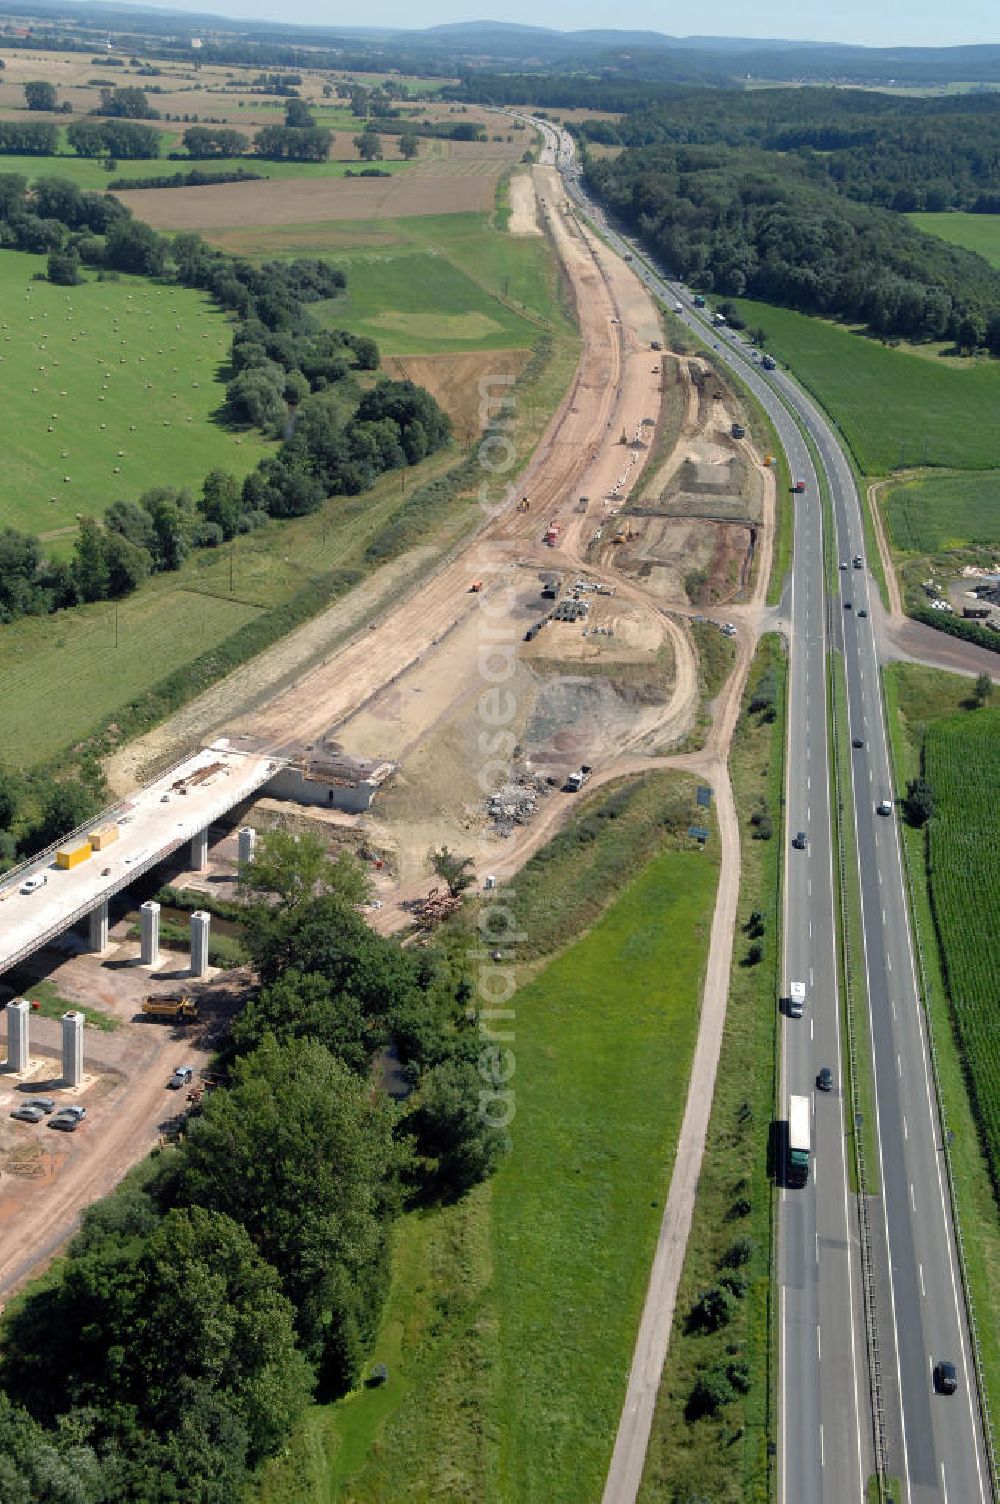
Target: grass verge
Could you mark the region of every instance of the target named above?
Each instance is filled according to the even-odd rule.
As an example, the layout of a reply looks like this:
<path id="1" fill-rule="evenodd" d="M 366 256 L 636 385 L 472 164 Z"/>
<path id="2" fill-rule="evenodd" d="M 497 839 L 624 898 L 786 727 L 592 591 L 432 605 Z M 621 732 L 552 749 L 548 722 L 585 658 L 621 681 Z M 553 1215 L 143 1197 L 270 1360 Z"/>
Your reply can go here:
<path id="1" fill-rule="evenodd" d="M 966 1088 L 963 1059 L 957 1043 L 931 905 L 924 832 L 899 822 L 906 867 L 911 921 L 917 948 L 921 986 L 935 1061 L 936 1084 L 943 1115 L 953 1136 L 948 1152 L 954 1204 L 962 1233 L 966 1290 L 975 1318 L 985 1391 L 992 1417 L 1000 1416 L 1000 1237 L 996 1201 Z M 896 797 L 903 791 L 907 780 L 920 774 L 923 738 L 934 721 L 954 716 L 968 702 L 969 682 L 959 676 L 915 665 L 893 664 L 882 670 Z"/>
<path id="2" fill-rule="evenodd" d="M 774 1439 L 774 1306 L 771 1270 L 776 1197 L 767 1172 L 768 1135 L 775 1110 L 781 951 L 781 816 L 784 775 L 786 663 L 778 636 L 762 638 L 751 670 L 731 753 L 730 768 L 742 838 L 739 926 L 715 1094 L 667 1363 L 659 1394 L 640 1495 L 643 1504 L 667 1498 L 711 1498 L 714 1504 L 767 1504 L 776 1486 L 767 1444 Z M 692 1329 L 688 1317 L 700 1292 L 717 1286 L 726 1271 L 747 1285 L 728 1322 L 715 1332 Z M 721 1372 L 730 1395 L 714 1413 L 697 1414 L 691 1398 L 698 1380 Z M 748 709 L 764 677 L 776 686 L 773 721 Z M 754 839 L 754 818 L 765 805 L 772 815 L 772 839 Z M 760 926 L 761 961 L 747 966 L 749 945 Z"/>
<path id="3" fill-rule="evenodd" d="M 829 758 L 834 771 L 834 807 L 831 811 L 834 848 L 837 853 L 835 880 L 839 893 L 837 924 L 842 998 L 841 1025 L 843 1060 L 854 1063 L 845 1083 L 849 1099 L 843 1130 L 852 1149 L 848 1159 L 851 1192 L 857 1193 L 862 1175 L 867 1195 L 880 1195 L 872 1053 L 865 986 L 864 943 L 859 872 L 856 860 L 856 840 L 845 665 L 840 652 L 830 654 Z M 857 1127 L 859 1113 L 861 1118 L 860 1134 Z"/>
<path id="4" fill-rule="evenodd" d="M 88 1026 L 104 1032 L 112 1032 L 118 1028 L 119 1020 L 103 1010 L 83 1006 L 60 995 L 55 984 L 49 979 L 34 980 L 27 978 L 17 982 L 17 972 L 8 975 L 9 986 L 3 989 L 12 997 L 20 995 L 29 998 L 40 1016 L 48 1018 L 60 1018 L 69 1010 L 75 1010 L 82 1013 Z"/>
<path id="5" fill-rule="evenodd" d="M 313 1412 L 284 1459 L 265 1470 L 260 1504 L 345 1500 L 363 1504 L 399 1498 L 577 1501 L 599 1496 L 617 1422 L 683 1108 L 717 879 L 714 848 L 694 850 L 686 832 L 694 807 L 694 779 L 656 773 L 631 785 L 601 790 L 581 804 L 573 823 L 527 865 L 509 898 L 529 939 L 517 952 L 532 979 L 514 995 L 517 1115 L 512 1126 L 513 1152 L 492 1181 L 455 1206 L 407 1215 L 398 1225 L 392 1290 L 373 1357 L 390 1367 L 389 1383 Z M 441 937 L 457 957 L 477 945 L 474 909 Z"/>

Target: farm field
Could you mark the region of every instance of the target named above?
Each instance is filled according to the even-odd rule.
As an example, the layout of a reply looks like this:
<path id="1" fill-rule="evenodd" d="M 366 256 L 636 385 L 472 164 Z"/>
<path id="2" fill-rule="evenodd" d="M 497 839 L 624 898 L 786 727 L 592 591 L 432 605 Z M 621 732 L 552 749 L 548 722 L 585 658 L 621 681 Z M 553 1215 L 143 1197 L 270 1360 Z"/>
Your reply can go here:
<path id="1" fill-rule="evenodd" d="M 995 958 L 996 936 L 986 893 L 977 886 L 997 817 L 989 802 L 996 799 L 998 711 L 972 708 L 969 679 L 912 664 L 891 664 L 883 672 L 897 798 L 904 792 L 906 780 L 924 771 L 924 758 L 935 757 L 940 789 L 929 771 L 938 812 L 932 819 L 930 847 L 927 832 L 899 823 L 910 886 L 912 919 L 920 943 L 927 1007 L 936 1046 L 939 1088 L 951 1140 L 950 1157 L 990 1405 L 995 1414 L 1000 1406 L 1000 1227 L 997 1216 L 996 1157 L 990 1165 L 985 1136 L 974 1118 L 970 1095 L 973 1067 L 978 1071 L 983 1055 L 973 1040 L 974 1061 L 967 1056 L 967 1033 L 975 1024 L 975 976 L 968 980 L 969 947 L 980 946 L 982 955 Z M 978 1016 L 990 1029 L 994 1063 L 985 1083 L 979 1075 L 976 1088 L 992 1093 L 992 1112 L 995 1125 L 997 1080 L 994 988 L 987 996 L 987 1012 Z M 957 910 L 942 888 L 967 860 L 963 910 Z M 973 1012 L 957 1018 L 958 987 L 972 986 Z M 937 888 L 932 892 L 929 852 L 942 867 Z M 941 814 L 945 828 L 936 838 L 932 827 Z M 982 902 L 970 903 L 970 894 L 982 892 Z M 945 906 L 936 915 L 931 899 Z M 935 753 L 929 746 L 940 730 Z"/>
<path id="2" fill-rule="evenodd" d="M 879 475 L 903 464 L 924 464 L 962 469 L 991 469 L 1000 464 L 1000 433 L 994 419 L 1000 397 L 1000 362 L 985 360 L 942 362 L 900 349 L 891 349 L 838 325 L 753 300 L 739 299 L 738 305 L 749 326 L 766 329 L 770 348 L 780 363 L 787 364 L 836 421 L 862 472 Z"/>
<path id="3" fill-rule="evenodd" d="M 330 178 L 344 178 L 347 171 L 356 172 L 366 165 L 356 158 L 318 163 L 271 161 L 253 156 L 204 160 L 186 157 L 119 161 L 111 172 L 99 160 L 72 155 L 51 157 L 0 155 L 0 173 L 17 173 L 32 181 L 54 177 L 70 181 L 83 190 L 106 192 L 110 180 L 143 178 L 185 172 L 195 169 L 214 172 L 244 170 L 255 173 L 265 180 L 284 180 Z M 395 174 L 411 170 L 414 164 L 399 159 L 378 162 L 379 170 Z M 130 199 L 130 204 L 137 218 L 144 218 L 141 208 L 142 200 Z M 190 191 L 211 195 L 216 190 L 211 184 Z"/>
<path id="4" fill-rule="evenodd" d="M 944 957 L 954 1016 L 995 1182 L 1000 1186 L 1000 1039 L 996 1017 L 996 977 L 1000 968 L 1000 882 L 993 857 L 1000 834 L 1000 710 L 984 710 L 939 721 L 928 729 L 924 745 L 925 774 L 935 794 L 935 811 L 929 826 L 928 855 L 931 894 Z"/>
<path id="5" fill-rule="evenodd" d="M 327 307 L 331 323 L 373 337 L 387 355 L 426 354 L 530 347 L 547 330 L 569 334 L 572 327 L 562 307 L 551 251 L 542 237 L 511 238 L 492 224 L 489 214 L 452 214 L 353 224 L 335 222 L 276 229 L 253 227 L 210 237 L 228 251 L 253 256 L 323 255 L 347 272 L 347 293 Z"/>
<path id="6" fill-rule="evenodd" d="M 99 515 L 112 500 L 133 498 L 155 484 L 198 485 L 213 466 L 245 475 L 269 447 L 255 430 L 236 435 L 215 419 L 225 393 L 219 378 L 228 357 L 231 323 L 202 293 L 129 277 L 68 288 L 31 280 L 45 265 L 45 257 L 4 250 L 0 255 L 0 344 L 4 397 L 4 462 L 0 476 L 0 523 L 43 535 L 72 523 L 77 513 Z"/>
<path id="7" fill-rule="evenodd" d="M 928 554 L 980 545 L 1000 545 L 1000 473 L 989 472 L 950 476 L 932 476 L 892 487 L 886 492 L 885 511 L 893 546 L 903 552 Z"/>
<path id="8" fill-rule="evenodd" d="M 980 255 L 995 267 L 1000 267 L 1000 215 L 980 214 L 954 212 L 950 213 L 911 213 L 906 216 L 920 230 Z"/>
<path id="9" fill-rule="evenodd" d="M 531 897 L 518 890 L 518 916 L 531 936 L 531 913 L 555 886 L 564 905 L 562 935 L 593 925 L 515 994 L 516 1114 L 512 1127 L 513 1151 L 490 1183 L 457 1205 L 405 1218 L 396 1241 L 392 1295 L 371 1361 L 389 1364 L 390 1384 L 314 1411 L 282 1461 L 267 1469 L 260 1504 L 311 1504 L 339 1498 L 363 1504 L 398 1498 L 490 1497 L 560 1504 L 598 1498 L 617 1422 L 682 1112 L 717 879 L 715 852 L 686 850 L 686 837 L 659 832 L 664 847 L 648 861 L 659 819 L 688 821 L 694 786 L 689 779 L 664 773 L 647 780 L 634 812 L 602 821 L 593 811 L 622 797 L 605 792 L 525 868 Z M 636 878 L 621 883 L 621 861 L 631 841 Z M 586 825 L 593 833 L 588 842 L 573 833 Z M 578 873 L 585 899 L 574 899 Z"/>

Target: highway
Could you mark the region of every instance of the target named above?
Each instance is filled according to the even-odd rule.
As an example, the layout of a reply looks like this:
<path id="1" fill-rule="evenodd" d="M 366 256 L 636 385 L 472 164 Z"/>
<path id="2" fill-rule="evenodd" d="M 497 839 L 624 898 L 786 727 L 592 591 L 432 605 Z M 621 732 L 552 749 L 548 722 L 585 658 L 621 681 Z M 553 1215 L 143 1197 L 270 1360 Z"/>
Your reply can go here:
<path id="1" fill-rule="evenodd" d="M 852 472 L 829 423 L 786 372 L 763 373 L 746 346 L 714 328 L 693 308 L 689 291 L 654 268 L 640 248 L 610 227 L 579 181 L 570 137 L 534 120 L 546 139 L 546 156 L 558 159 L 567 191 L 599 229 L 610 248 L 631 258 L 638 276 L 738 373 L 773 421 L 793 476 L 807 484 L 795 503 L 794 564 L 782 611 L 791 631 L 785 839 L 805 831 L 805 850 L 786 849 L 784 979 L 808 984 L 804 1018 L 782 1020 L 782 1102 L 792 1092 L 813 1098 L 814 1166 L 806 1188 L 781 1190 L 778 1240 L 779 1334 L 778 1495 L 782 1504 L 840 1504 L 864 1500 L 880 1437 L 885 1471 L 901 1480 L 903 1504 L 983 1504 L 993 1499 L 942 1157 L 941 1134 L 914 964 L 896 812 L 879 816 L 876 805 L 893 794 L 877 651 L 870 614 L 870 574 L 852 563 L 864 550 L 860 503 Z M 875 1432 L 855 1198 L 848 1193 L 835 938 L 835 906 L 827 713 L 827 652 L 841 654 L 848 688 L 848 725 L 837 732 L 862 742 L 851 754 L 856 838 L 846 855 L 848 882 L 860 881 L 864 938 L 863 964 L 875 1081 L 877 1173 L 885 1194 L 869 1199 L 867 1209 L 883 1426 Z M 813 441 L 832 504 L 839 590 L 829 595 L 823 572 L 823 500 L 803 432 Z M 941 1358 L 956 1363 L 960 1387 L 952 1397 L 934 1394 L 932 1367 Z M 834 1071 L 834 1091 L 817 1093 L 814 1079 L 823 1064 Z"/>

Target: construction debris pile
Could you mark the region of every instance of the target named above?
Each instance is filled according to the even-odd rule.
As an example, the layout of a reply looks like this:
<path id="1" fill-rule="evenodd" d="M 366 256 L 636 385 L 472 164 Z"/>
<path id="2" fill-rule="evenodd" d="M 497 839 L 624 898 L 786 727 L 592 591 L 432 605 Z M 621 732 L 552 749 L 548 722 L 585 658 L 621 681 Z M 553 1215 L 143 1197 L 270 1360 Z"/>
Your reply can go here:
<path id="1" fill-rule="evenodd" d="M 513 833 L 514 826 L 527 824 L 533 817 L 539 797 L 546 797 L 551 791 L 551 785 L 540 775 L 527 772 L 516 772 L 487 800 L 487 813 L 493 821 L 497 834 L 506 838 Z"/>
<path id="2" fill-rule="evenodd" d="M 409 907 L 416 925 L 422 929 L 429 929 L 445 920 L 461 906 L 462 898 L 451 894 L 447 889 L 434 886 L 425 897 L 414 901 Z"/>

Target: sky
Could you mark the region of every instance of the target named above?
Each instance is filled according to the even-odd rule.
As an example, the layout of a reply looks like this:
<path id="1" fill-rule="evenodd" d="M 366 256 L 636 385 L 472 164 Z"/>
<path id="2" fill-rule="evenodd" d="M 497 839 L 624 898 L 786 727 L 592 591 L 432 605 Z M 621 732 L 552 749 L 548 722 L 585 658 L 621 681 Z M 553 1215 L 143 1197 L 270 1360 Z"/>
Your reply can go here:
<path id="1" fill-rule="evenodd" d="M 238 18 L 271 19 L 332 27 L 365 25 L 407 28 L 450 22 L 487 19 L 547 26 L 563 30 L 589 28 L 650 29 L 677 36 L 697 34 L 853 43 L 872 46 L 943 46 L 1000 41 L 1000 13 L 995 0 L 954 0 L 949 6 L 934 0 L 839 0 L 836 5 L 809 0 L 760 0 L 751 9 L 744 0 L 714 0 L 710 8 L 666 4 L 659 0 L 548 0 L 543 7 L 535 0 L 455 0 L 380 0 L 363 7 L 333 3 L 328 0 L 192 0 L 183 8 Z M 165 8 L 180 9 L 177 0 L 164 0 Z"/>

